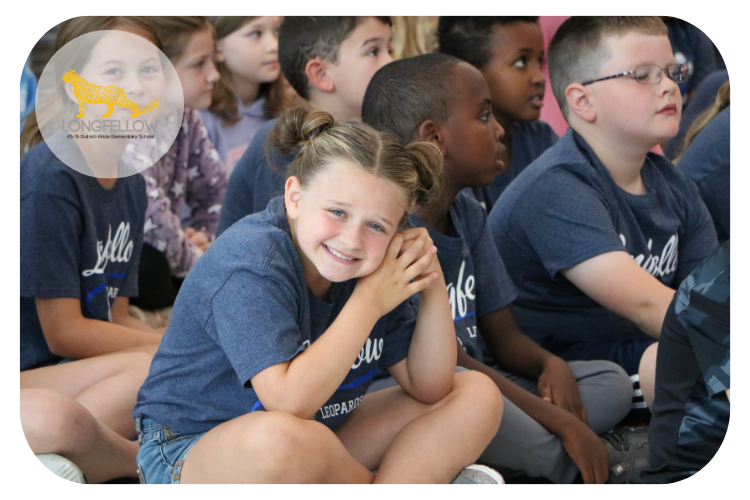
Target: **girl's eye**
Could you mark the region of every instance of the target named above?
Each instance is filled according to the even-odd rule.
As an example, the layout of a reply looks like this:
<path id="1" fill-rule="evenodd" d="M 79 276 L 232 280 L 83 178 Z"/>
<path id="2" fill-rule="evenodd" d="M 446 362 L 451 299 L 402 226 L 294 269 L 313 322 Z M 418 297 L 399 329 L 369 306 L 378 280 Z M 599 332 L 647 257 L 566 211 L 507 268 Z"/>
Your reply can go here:
<path id="1" fill-rule="evenodd" d="M 487 122 L 489 121 L 490 117 L 490 113 L 489 111 L 485 113 L 484 112 L 481 116 L 480 114 L 480 120 Z"/>
<path id="2" fill-rule="evenodd" d="M 202 61 L 198 61 L 193 67 L 197 69 L 201 69 L 204 65 L 205 64 L 205 60 L 200 60 Z"/>
<path id="3" fill-rule="evenodd" d="M 330 212 L 338 217 L 344 217 L 345 215 L 345 213 L 341 210 L 335 209 L 331 209 Z"/>
<path id="4" fill-rule="evenodd" d="M 115 68 L 112 68 L 105 72 L 106 75 L 115 76 L 119 75 L 121 73 L 119 69 Z"/>
<path id="5" fill-rule="evenodd" d="M 148 67 L 144 67 L 142 71 L 147 74 L 152 74 L 157 72 L 156 68 L 155 68 L 151 66 L 146 66 Z"/>
<path id="6" fill-rule="evenodd" d="M 262 33 L 262 32 L 258 30 L 255 30 L 249 33 L 249 35 L 250 37 L 257 38 L 261 37 Z"/>
<path id="7" fill-rule="evenodd" d="M 375 223 L 371 223 L 368 227 L 370 227 L 376 230 L 381 232 L 385 232 L 385 230 L 379 225 Z"/>
<path id="8" fill-rule="evenodd" d="M 514 66 L 520 68 L 525 68 L 526 66 L 526 59 L 525 57 L 519 59 L 514 62 Z"/>
<path id="9" fill-rule="evenodd" d="M 368 55 L 375 57 L 378 55 L 379 51 L 379 49 L 377 48 L 372 48 L 368 53 Z"/>

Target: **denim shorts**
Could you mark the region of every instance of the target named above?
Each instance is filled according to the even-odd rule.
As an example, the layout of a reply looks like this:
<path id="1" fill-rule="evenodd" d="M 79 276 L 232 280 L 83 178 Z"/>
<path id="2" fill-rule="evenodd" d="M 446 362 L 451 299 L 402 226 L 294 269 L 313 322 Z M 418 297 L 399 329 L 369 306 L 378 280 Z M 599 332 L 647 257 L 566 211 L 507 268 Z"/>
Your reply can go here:
<path id="1" fill-rule="evenodd" d="M 137 417 L 136 422 L 136 428 L 139 434 L 139 449 L 137 457 L 138 473 L 140 482 L 146 484 L 179 484 L 183 464 L 188 453 L 194 445 L 205 433 L 186 435 L 181 435 L 169 428 L 161 425 L 146 417 Z"/>

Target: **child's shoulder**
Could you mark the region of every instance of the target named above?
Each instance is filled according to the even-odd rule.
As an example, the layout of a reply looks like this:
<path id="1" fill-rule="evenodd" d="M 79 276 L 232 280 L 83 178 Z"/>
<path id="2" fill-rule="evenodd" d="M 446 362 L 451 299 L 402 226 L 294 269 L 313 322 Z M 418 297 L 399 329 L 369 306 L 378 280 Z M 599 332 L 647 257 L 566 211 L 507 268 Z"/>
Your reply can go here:
<path id="1" fill-rule="evenodd" d="M 66 165 L 54 154 L 47 143 L 43 141 L 32 148 L 21 158 L 20 167 L 20 174 L 21 194 L 22 198 L 33 192 L 41 190 L 49 190 L 54 193 L 58 193 L 75 184 L 78 178 L 84 176 Z"/>
<path id="2" fill-rule="evenodd" d="M 238 221 L 223 233 L 208 250 L 213 254 L 212 260 L 222 262 L 227 266 L 246 269 L 261 275 L 287 274 L 299 260 L 288 226 L 283 198 L 279 197 L 272 200 L 264 211 L 249 215 Z"/>
<path id="3" fill-rule="evenodd" d="M 559 138 L 550 125 L 541 120 L 536 120 L 532 121 L 519 121 L 512 124 L 514 136 L 518 135 L 519 136 L 532 138 L 539 143 L 539 145 L 545 148 L 555 144 Z"/>

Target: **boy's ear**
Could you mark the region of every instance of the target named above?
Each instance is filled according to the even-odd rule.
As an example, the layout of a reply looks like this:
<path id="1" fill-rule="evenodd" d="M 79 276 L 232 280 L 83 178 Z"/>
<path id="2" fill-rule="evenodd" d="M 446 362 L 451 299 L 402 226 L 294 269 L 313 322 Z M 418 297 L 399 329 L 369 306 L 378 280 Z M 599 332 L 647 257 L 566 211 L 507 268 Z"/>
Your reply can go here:
<path id="1" fill-rule="evenodd" d="M 576 115 L 586 122 L 591 123 L 596 119 L 596 112 L 593 103 L 590 99 L 589 88 L 578 83 L 572 83 L 565 89 L 565 94 L 568 105 L 572 113 Z"/>
<path id="2" fill-rule="evenodd" d="M 327 71 L 329 63 L 322 59 L 316 58 L 308 61 L 305 67 L 305 73 L 312 86 L 324 92 L 332 92 L 335 90 L 335 86 Z"/>
<path id="3" fill-rule="evenodd" d="M 301 186 L 297 176 L 291 176 L 286 180 L 285 187 L 285 197 L 284 195 L 286 209 L 287 213 L 291 219 L 296 220 L 299 216 L 299 202 L 301 198 Z"/>
<path id="4" fill-rule="evenodd" d="M 418 128 L 416 134 L 416 140 L 419 140 L 431 142 L 439 148 L 443 156 L 445 156 L 446 152 L 444 141 L 442 137 L 442 131 L 440 125 L 429 119 L 423 122 Z"/>

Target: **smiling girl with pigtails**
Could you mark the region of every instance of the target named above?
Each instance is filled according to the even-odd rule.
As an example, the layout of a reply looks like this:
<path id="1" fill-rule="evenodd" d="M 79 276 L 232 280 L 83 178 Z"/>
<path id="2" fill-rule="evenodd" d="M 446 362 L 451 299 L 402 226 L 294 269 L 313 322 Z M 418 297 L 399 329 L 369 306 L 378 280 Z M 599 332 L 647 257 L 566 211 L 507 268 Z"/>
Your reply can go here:
<path id="1" fill-rule="evenodd" d="M 396 139 L 360 123 L 335 123 L 328 113 L 297 108 L 284 113 L 270 136 L 274 146 L 284 151 L 300 150 L 288 168 L 284 196 L 272 199 L 265 211 L 242 219 L 218 238 L 188 275 L 178 296 L 171 321 L 133 411 L 140 434 L 139 470 L 146 483 L 374 483 L 449 483 L 477 458 L 499 427 L 503 399 L 494 384 L 483 374 L 467 371 L 455 374 L 456 342 L 447 293 L 435 246 L 424 228 L 401 230 L 405 217 L 417 207 L 435 199 L 439 191 L 443 157 L 434 145 L 418 142 L 402 148 Z M 400 386 L 364 395 L 379 367 L 386 368 Z M 418 292 L 419 308 L 409 298 Z"/>

